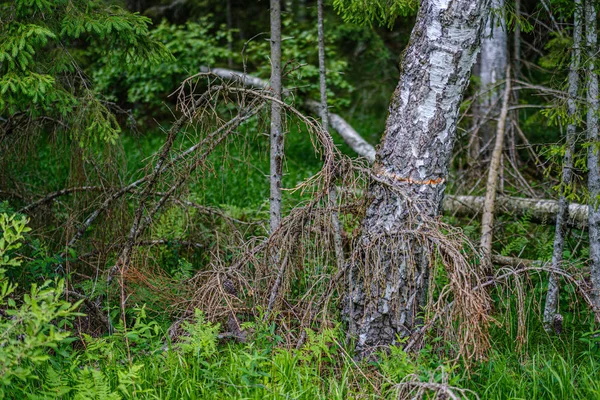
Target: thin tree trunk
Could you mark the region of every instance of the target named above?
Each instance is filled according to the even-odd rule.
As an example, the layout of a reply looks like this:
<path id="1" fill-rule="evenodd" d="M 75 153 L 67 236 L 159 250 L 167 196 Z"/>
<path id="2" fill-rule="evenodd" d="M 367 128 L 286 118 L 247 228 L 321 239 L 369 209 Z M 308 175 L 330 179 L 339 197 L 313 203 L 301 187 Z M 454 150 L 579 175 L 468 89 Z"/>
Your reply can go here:
<path id="1" fill-rule="evenodd" d="M 350 289 L 349 299 L 355 312 L 349 316 L 356 326 L 357 350 L 360 356 L 368 356 L 379 347 L 395 343 L 398 337 L 406 337 L 416 328 L 417 314 L 424 303 L 429 270 L 429 250 L 417 235 L 410 234 L 439 215 L 455 138 L 460 103 L 478 50 L 483 17 L 487 10 L 487 1 L 457 0 L 423 0 L 409 43 L 400 66 L 400 81 L 392 99 L 385 132 L 372 173 L 373 178 L 369 188 L 370 201 L 362 225 L 362 233 L 352 261 L 353 279 Z"/>
<path id="2" fill-rule="evenodd" d="M 270 229 L 273 233 L 280 224 L 281 218 L 282 186 L 282 173 L 284 145 L 282 127 L 282 113 L 281 106 L 278 101 L 273 101 L 271 107 L 270 139 Z M 282 96 L 281 63 L 281 7 L 280 0 L 270 0 L 271 46 L 271 78 L 270 83 L 273 97 L 277 100 L 281 100 Z"/>
<path id="3" fill-rule="evenodd" d="M 226 0 L 226 4 L 227 30 L 228 31 L 227 36 L 228 60 L 228 67 L 231 68 L 233 67 L 233 61 L 232 57 L 233 49 L 233 40 L 232 36 L 233 22 L 232 10 L 231 1 L 233 0 Z"/>
<path id="4" fill-rule="evenodd" d="M 371 164 L 375 159 L 375 148 L 365 140 L 350 124 L 337 114 L 333 113 L 328 113 L 328 125 L 339 134 L 349 147 L 351 148 L 359 155 L 366 158 Z M 209 69 L 206 65 L 199 68 L 203 72 L 209 72 L 224 79 L 236 81 L 243 85 L 263 89 L 269 86 L 268 82 L 260 78 L 242 72 L 219 68 Z M 320 102 L 310 99 L 305 99 L 303 105 L 309 112 L 320 115 L 321 109 Z M 290 90 L 283 88 L 282 91 L 284 95 L 290 94 Z"/>
<path id="5" fill-rule="evenodd" d="M 598 201 L 600 194 L 600 177 L 599 156 L 597 148 L 599 128 L 598 121 L 598 78 L 595 68 L 594 60 L 597 55 L 598 48 L 597 43 L 597 16 L 594 1 L 586 0 L 585 5 L 586 35 L 588 61 L 587 110 L 587 139 L 589 143 L 587 159 L 588 173 L 589 208 L 589 232 L 592 293 L 592 299 L 596 312 L 600 311 L 600 211 L 598 207 Z"/>
<path id="6" fill-rule="evenodd" d="M 521 65 L 521 31 L 520 27 L 521 9 L 521 0 L 515 0 L 515 16 L 516 24 L 515 22 L 513 41 L 514 39 L 513 46 L 514 70 L 513 75 L 516 80 L 520 79 Z M 519 93 L 515 90 L 515 94 Z"/>
<path id="7" fill-rule="evenodd" d="M 323 0 L 318 0 L 318 51 L 319 65 L 320 87 L 320 113 L 322 126 L 324 130 L 328 132 L 328 126 L 329 118 L 328 111 L 325 54 L 324 24 L 323 9 Z M 334 232 L 334 245 L 337 267 L 341 269 L 344 263 L 344 256 L 341 231 L 341 227 L 339 217 L 337 210 L 337 194 L 335 185 L 331 186 L 329 194 L 329 204 L 332 209 L 331 220 Z"/>
<path id="8" fill-rule="evenodd" d="M 480 248 L 482 255 L 483 266 L 487 271 L 491 271 L 491 255 L 493 236 L 494 214 L 495 208 L 496 194 L 498 187 L 498 179 L 500 175 L 501 164 L 504 147 L 505 126 L 508 112 L 508 108 L 511 88 L 510 73 L 510 69 L 507 69 L 503 103 L 497 126 L 496 139 L 489 167 L 483 216 L 482 217 L 482 231 L 481 235 Z"/>
<path id="9" fill-rule="evenodd" d="M 579 88 L 579 69 L 581 54 L 582 27 L 581 8 L 581 0 L 575 0 L 573 47 L 568 80 L 568 90 L 570 97 L 568 101 L 568 121 L 566 137 L 566 148 L 563 160 L 562 179 L 560 190 L 559 207 L 556 219 L 555 235 L 552 259 L 552 269 L 560 269 L 563 260 L 564 238 L 564 233 L 569 215 L 569 203 L 566 197 L 566 193 L 572 184 L 573 156 L 575 149 L 576 131 L 577 127 L 576 120 L 577 108 L 576 99 Z M 561 319 L 558 314 L 559 284 L 557 274 L 550 273 L 544 312 L 544 328 L 549 332 L 557 325 L 557 321 Z"/>

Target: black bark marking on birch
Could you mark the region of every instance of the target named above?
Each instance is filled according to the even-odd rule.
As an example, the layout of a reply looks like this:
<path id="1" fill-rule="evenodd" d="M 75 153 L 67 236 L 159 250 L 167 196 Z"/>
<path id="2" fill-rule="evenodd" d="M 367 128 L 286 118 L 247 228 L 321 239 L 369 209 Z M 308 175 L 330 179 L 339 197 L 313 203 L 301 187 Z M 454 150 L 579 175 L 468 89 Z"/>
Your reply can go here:
<path id="1" fill-rule="evenodd" d="M 439 216 L 454 140 L 460 102 L 478 49 L 483 17 L 487 10 L 488 1 L 453 0 L 423 0 L 415 26 L 401 64 L 400 81 L 392 99 L 385 133 L 376 158 L 378 165 L 390 174 L 407 180 L 388 179 L 383 182 L 373 179 L 369 187 L 370 200 L 362 226 L 362 234 L 352 259 L 354 280 L 348 296 L 354 307 L 355 313 L 352 317 L 357 328 L 357 351 L 360 357 L 369 356 L 378 349 L 396 343 L 397 337 L 408 337 L 419 322 L 418 314 L 425 303 L 429 273 L 429 258 L 433 247 L 427 239 L 426 225 Z M 442 179 L 439 184 L 412 184 L 408 182 L 431 182 Z"/>

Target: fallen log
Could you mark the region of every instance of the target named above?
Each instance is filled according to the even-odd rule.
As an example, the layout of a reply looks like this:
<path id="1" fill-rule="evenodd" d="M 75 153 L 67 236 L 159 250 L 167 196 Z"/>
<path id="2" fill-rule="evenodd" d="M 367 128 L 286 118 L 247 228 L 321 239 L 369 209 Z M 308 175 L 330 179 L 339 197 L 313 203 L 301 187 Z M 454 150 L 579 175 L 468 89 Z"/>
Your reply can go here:
<path id="1" fill-rule="evenodd" d="M 329 113 L 329 124 L 332 129 L 336 131 L 348 146 L 359 155 L 365 158 L 370 162 L 374 162 L 376 152 L 373 146 L 366 141 L 347 121 L 337 114 L 333 113 Z M 221 68 L 209 68 L 204 66 L 199 69 L 203 72 L 208 72 L 222 79 L 236 82 L 244 86 L 262 89 L 266 89 L 269 85 L 268 81 L 262 79 L 242 72 Z M 318 102 L 310 99 L 304 101 L 303 105 L 309 112 L 318 115 L 320 114 L 320 106 Z M 283 94 L 290 94 L 290 89 L 284 89 Z"/>
<path id="2" fill-rule="evenodd" d="M 508 214 L 519 216 L 529 215 L 533 221 L 549 224 L 554 224 L 559 207 L 558 201 L 543 199 L 534 199 L 503 196 L 497 197 L 497 213 Z M 475 216 L 483 211 L 485 198 L 476 196 L 446 195 L 444 201 L 443 206 L 444 212 L 459 216 Z M 588 213 L 588 205 L 572 203 L 569 206 L 569 223 L 570 225 L 582 228 L 587 225 Z"/>

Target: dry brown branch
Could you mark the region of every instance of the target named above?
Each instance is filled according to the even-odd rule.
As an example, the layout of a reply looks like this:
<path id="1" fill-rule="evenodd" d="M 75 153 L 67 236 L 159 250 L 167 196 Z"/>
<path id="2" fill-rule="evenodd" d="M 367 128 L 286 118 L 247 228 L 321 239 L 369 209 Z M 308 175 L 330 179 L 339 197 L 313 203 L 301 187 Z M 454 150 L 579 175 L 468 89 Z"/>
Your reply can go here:
<path id="1" fill-rule="evenodd" d="M 82 187 L 77 187 L 64 189 L 57 191 L 53 192 L 34 202 L 18 210 L 19 213 L 23 213 L 27 212 L 44 204 L 50 202 L 58 197 L 67 195 L 78 192 L 97 191 L 101 191 L 106 190 L 100 186 L 84 186 Z"/>
<path id="2" fill-rule="evenodd" d="M 492 153 L 487 182 L 486 187 L 486 191 L 481 226 L 481 233 L 480 250 L 482 253 L 482 260 L 485 269 L 491 270 L 491 255 L 494 224 L 494 214 L 496 206 L 496 192 L 498 188 L 498 179 L 500 172 L 501 161 L 504 148 L 505 125 L 508 114 L 509 99 L 511 91 L 510 68 L 507 68 L 504 95 L 500 116 L 497 127 L 495 145 Z"/>
<path id="3" fill-rule="evenodd" d="M 95 220 L 104 212 L 108 210 L 113 203 L 127 193 L 132 191 L 136 191 L 150 180 L 155 173 L 148 174 L 141 178 L 120 189 L 107 197 L 103 203 L 96 210 L 92 212 L 69 241 L 66 247 L 68 248 L 73 247 Z M 173 158 L 167 163 L 163 165 L 161 173 L 186 159 L 191 155 L 198 151 L 203 143 L 201 142 L 190 147 Z M 239 115 L 235 117 L 216 130 L 221 131 L 228 129 L 237 124 L 238 125 L 250 119 L 253 115 L 249 114 L 245 115 Z"/>
<path id="4" fill-rule="evenodd" d="M 333 113 L 329 113 L 328 120 L 330 125 L 357 154 L 364 157 L 370 162 L 375 161 L 375 150 L 373 146 L 363 139 L 361 135 L 346 121 L 340 115 Z M 268 82 L 260 78 L 241 72 L 220 68 L 210 69 L 206 67 L 201 67 L 201 71 L 205 72 L 209 72 L 223 79 L 230 80 L 241 84 L 245 86 L 260 89 L 264 89 L 268 87 Z M 303 105 L 312 113 L 316 115 L 320 115 L 320 105 L 317 101 L 309 99 L 305 99 Z M 292 92 L 284 88 L 283 92 L 286 96 Z"/>

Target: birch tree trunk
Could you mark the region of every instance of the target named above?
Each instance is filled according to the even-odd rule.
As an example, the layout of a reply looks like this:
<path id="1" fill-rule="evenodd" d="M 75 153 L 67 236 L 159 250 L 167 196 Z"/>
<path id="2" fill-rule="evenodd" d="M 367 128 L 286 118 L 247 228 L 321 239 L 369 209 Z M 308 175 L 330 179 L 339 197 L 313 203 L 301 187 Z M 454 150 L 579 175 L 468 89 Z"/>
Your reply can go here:
<path id="1" fill-rule="evenodd" d="M 489 13 L 481 41 L 481 53 L 479 65 L 480 91 L 477 107 L 478 116 L 476 124 L 481 125 L 478 131 L 480 137 L 474 140 L 475 147 L 471 154 L 475 160 L 479 160 L 482 154 L 489 154 L 488 150 L 495 134 L 494 125 L 485 121 L 493 117 L 500 109 L 499 101 L 502 92 L 497 83 L 504 81 L 508 63 L 508 55 L 506 21 L 504 13 L 504 0 L 491 0 L 491 7 L 495 12 Z"/>
<path id="2" fill-rule="evenodd" d="M 270 136 L 270 228 L 271 232 L 275 231 L 279 225 L 281 220 L 282 184 L 282 171 L 284 144 L 283 140 L 281 106 L 278 101 L 273 101 L 271 107 Z M 271 48 L 271 76 L 270 83 L 273 97 L 277 100 L 281 100 L 282 96 L 281 65 L 281 7 L 280 0 L 270 0 Z"/>
<path id="3" fill-rule="evenodd" d="M 426 222 L 436 218 L 440 212 L 450 160 L 454 143 L 460 102 L 478 51 L 483 18 L 489 1 L 457 0 L 423 0 L 411 38 L 400 66 L 400 81 L 393 95 L 385 132 L 372 172 L 372 181 L 369 188 L 370 201 L 362 225 L 362 233 L 352 261 L 353 280 L 350 285 L 349 304 L 351 322 L 356 328 L 358 354 L 363 357 L 369 355 L 379 347 L 395 343 L 397 336 L 406 337 L 414 330 L 420 308 L 424 303 L 429 269 L 429 250 L 417 236 L 411 234 Z"/>
<path id="4" fill-rule="evenodd" d="M 555 235 L 553 247 L 552 264 L 553 269 L 561 269 L 564 245 L 564 234 L 569 216 L 569 203 L 566 197 L 566 192 L 572 184 L 573 156 L 575 149 L 576 131 L 577 127 L 576 122 L 577 107 L 576 100 L 579 88 L 579 70 L 581 55 L 582 26 L 581 9 L 581 0 L 574 0 L 575 4 L 572 56 L 568 78 L 568 114 L 569 122 L 567 126 L 565 155 L 563 159 L 562 178 L 559 201 L 559 207 L 556 219 Z M 559 292 L 558 277 L 553 272 L 549 277 L 547 294 L 544 311 L 544 324 L 546 331 L 550 332 L 554 328 L 558 334 L 562 326 L 558 305 Z"/>
<path id="5" fill-rule="evenodd" d="M 595 68 L 594 60 L 597 56 L 597 16 L 594 1 L 586 0 L 585 5 L 586 37 L 588 65 L 587 103 L 588 107 L 587 116 L 587 139 L 589 143 L 587 159 L 588 173 L 589 211 L 588 215 L 589 221 L 588 225 L 590 245 L 591 280 L 592 286 L 592 299 L 596 312 L 600 311 L 600 211 L 598 207 L 598 201 L 600 194 L 600 176 L 599 157 L 597 148 L 599 128 L 598 121 L 598 78 Z"/>

